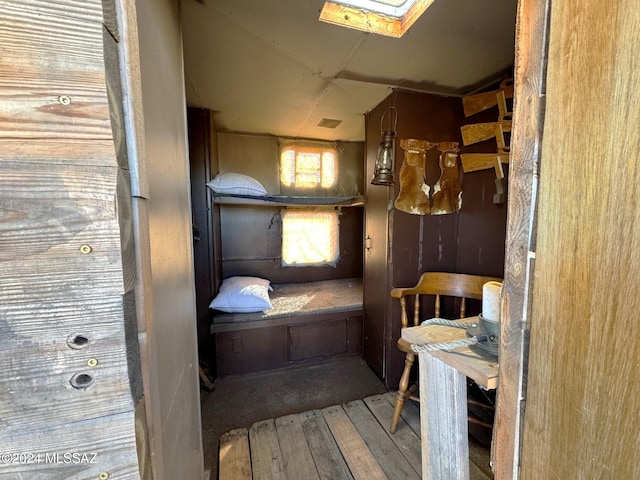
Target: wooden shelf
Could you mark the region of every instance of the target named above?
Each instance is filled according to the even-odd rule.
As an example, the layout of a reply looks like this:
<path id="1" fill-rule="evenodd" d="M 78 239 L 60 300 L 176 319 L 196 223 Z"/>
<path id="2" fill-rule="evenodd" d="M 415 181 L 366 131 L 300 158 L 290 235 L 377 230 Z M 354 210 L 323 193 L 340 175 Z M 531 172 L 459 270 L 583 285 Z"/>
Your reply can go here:
<path id="1" fill-rule="evenodd" d="M 258 196 L 213 194 L 213 202 L 217 204 L 236 205 L 265 206 L 360 206 L 364 205 L 364 196 L 344 197 L 312 197 L 290 196 Z"/>

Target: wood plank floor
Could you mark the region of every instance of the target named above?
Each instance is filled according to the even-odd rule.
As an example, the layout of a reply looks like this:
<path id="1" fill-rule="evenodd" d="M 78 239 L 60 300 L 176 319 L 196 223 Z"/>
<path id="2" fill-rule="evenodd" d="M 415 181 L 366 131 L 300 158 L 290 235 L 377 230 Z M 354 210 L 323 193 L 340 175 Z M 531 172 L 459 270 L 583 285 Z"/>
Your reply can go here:
<path id="1" fill-rule="evenodd" d="M 219 445 L 219 480 L 387 480 L 419 480 L 421 476 L 420 431 L 419 408 L 410 402 L 406 404 L 395 434 L 389 436 L 388 429 L 393 411 L 394 393 L 387 393 L 344 404 L 254 423 L 249 429 L 237 429 L 222 435 Z M 470 439 L 470 466 L 471 480 L 489 480 L 493 478 L 489 465 L 490 451 Z"/>

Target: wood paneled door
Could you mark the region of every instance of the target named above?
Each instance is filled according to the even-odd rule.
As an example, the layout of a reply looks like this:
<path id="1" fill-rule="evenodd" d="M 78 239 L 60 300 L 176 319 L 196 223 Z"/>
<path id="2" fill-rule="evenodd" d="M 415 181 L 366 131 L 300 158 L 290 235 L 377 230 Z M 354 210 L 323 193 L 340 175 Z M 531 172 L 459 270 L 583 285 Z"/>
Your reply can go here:
<path id="1" fill-rule="evenodd" d="M 639 195 L 640 105 L 639 76 L 640 12 L 632 0 L 623 0 L 606 3 L 569 1 L 523 0 L 519 2 L 515 86 L 515 103 L 510 172 L 510 207 L 502 316 L 503 320 L 495 455 L 496 479 L 584 478 L 593 479 L 640 478 L 640 464 L 637 460 L 640 398 L 638 330 L 637 313 L 640 306 L 640 238 Z"/>

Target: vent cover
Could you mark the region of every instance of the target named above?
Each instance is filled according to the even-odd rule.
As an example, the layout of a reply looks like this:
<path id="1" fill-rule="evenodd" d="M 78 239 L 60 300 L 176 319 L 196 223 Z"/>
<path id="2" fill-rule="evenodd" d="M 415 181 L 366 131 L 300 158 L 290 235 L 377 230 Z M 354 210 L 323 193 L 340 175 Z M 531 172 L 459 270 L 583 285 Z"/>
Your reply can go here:
<path id="1" fill-rule="evenodd" d="M 324 118 L 316 125 L 318 126 L 332 129 L 337 127 L 342 121 L 343 120 L 333 119 Z"/>

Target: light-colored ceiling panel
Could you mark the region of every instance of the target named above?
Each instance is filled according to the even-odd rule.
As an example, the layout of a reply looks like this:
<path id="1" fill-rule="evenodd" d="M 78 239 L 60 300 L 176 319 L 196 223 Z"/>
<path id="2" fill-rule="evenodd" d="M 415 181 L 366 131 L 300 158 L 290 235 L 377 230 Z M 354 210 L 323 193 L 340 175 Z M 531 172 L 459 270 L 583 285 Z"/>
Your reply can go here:
<path id="1" fill-rule="evenodd" d="M 514 25 L 516 2 L 500 0 L 471 1 L 467 0 L 437 0 L 402 38 L 394 40 L 371 34 L 345 70 L 354 78 L 361 78 L 377 70 L 382 75 L 376 80 L 397 84 L 429 91 L 434 90 L 444 93 L 462 94 L 513 65 Z M 371 67 L 375 64 L 385 65 L 386 69 Z"/>
<path id="2" fill-rule="evenodd" d="M 362 33 L 317 21 L 323 1 L 314 0 L 284 0 L 280 1 L 230 0 L 206 1 L 206 7 L 190 0 L 191 5 L 185 5 L 185 9 L 210 20 L 217 16 L 223 16 L 226 22 L 234 24 L 237 28 L 263 40 L 265 45 L 280 51 L 287 57 L 307 67 L 317 75 L 331 77 L 343 68 L 343 65 L 362 41 Z M 223 50 L 219 47 L 212 46 L 211 48 Z M 219 53 L 224 56 L 224 50 Z"/>
<path id="3" fill-rule="evenodd" d="M 306 118 L 309 111 L 313 109 L 329 82 L 304 65 L 299 63 L 231 19 L 221 14 L 206 16 L 195 10 L 188 22 L 189 34 L 185 33 L 185 57 L 187 99 L 190 104 L 209 108 L 214 111 L 214 117 L 220 130 L 282 134 L 282 130 L 296 129 Z"/>
<path id="4" fill-rule="evenodd" d="M 182 0 L 182 9 L 186 91 L 189 104 L 212 109 L 218 130 L 254 133 L 269 133 L 282 136 L 350 140 L 364 140 L 364 115 L 389 93 L 390 85 L 448 94 L 466 93 L 489 79 L 496 78 L 512 65 L 516 0 L 437 0 L 402 38 L 398 39 L 360 32 L 317 21 L 323 0 Z M 322 118 L 341 119 L 342 123 L 334 130 L 316 126 Z"/>
<path id="5" fill-rule="evenodd" d="M 332 81 L 333 88 L 341 94 L 340 103 L 335 103 L 335 108 L 339 109 L 343 105 L 352 106 L 354 112 L 362 112 L 366 113 L 387 97 L 392 92 L 394 85 L 380 83 L 356 81 L 348 79 L 337 78 Z"/>
<path id="6" fill-rule="evenodd" d="M 311 112 L 303 126 L 304 135 L 313 138 L 321 138 L 329 140 L 361 141 L 364 127 L 363 113 L 367 112 L 371 107 L 377 105 L 392 92 L 392 87 L 387 85 L 366 83 L 348 80 L 336 79 L 329 86 L 315 109 Z M 317 126 L 323 118 L 341 120 L 340 125 L 334 129 Z"/>

